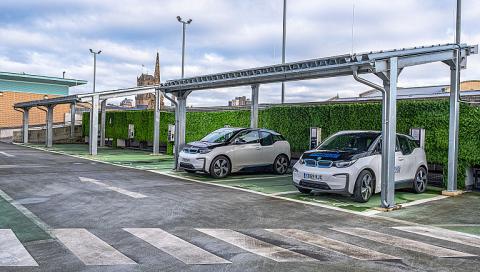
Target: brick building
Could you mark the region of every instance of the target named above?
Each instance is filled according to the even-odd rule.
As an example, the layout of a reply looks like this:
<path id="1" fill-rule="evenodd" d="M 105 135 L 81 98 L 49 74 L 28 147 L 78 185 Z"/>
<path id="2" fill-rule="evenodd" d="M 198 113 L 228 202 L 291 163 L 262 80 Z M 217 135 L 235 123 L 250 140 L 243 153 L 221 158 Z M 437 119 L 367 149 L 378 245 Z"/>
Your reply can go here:
<path id="1" fill-rule="evenodd" d="M 160 72 L 159 57 L 159 53 L 157 52 L 155 68 L 155 71 L 153 76 L 147 73 L 142 73 L 137 79 L 137 86 L 147 86 L 156 85 L 160 83 Z M 146 108 L 147 109 L 153 109 L 155 105 L 155 95 L 152 93 L 142 94 L 136 95 L 135 100 L 136 107 L 142 109 Z M 160 98 L 160 105 L 163 106 L 164 104 L 163 95 Z"/>
<path id="2" fill-rule="evenodd" d="M 87 82 L 82 80 L 68 79 L 35 75 L 4 72 L 0 72 L 0 130 L 18 128 L 22 126 L 22 113 L 15 110 L 12 106 L 16 103 L 68 95 L 70 87 L 86 84 Z M 30 111 L 30 118 L 29 122 L 31 126 L 45 125 L 46 113 L 39 109 L 33 107 Z M 70 105 L 59 105 L 54 112 L 54 123 L 63 123 L 65 120 L 65 114 L 70 112 Z M 5 137 L 5 135 L 0 135 L 0 137 Z"/>

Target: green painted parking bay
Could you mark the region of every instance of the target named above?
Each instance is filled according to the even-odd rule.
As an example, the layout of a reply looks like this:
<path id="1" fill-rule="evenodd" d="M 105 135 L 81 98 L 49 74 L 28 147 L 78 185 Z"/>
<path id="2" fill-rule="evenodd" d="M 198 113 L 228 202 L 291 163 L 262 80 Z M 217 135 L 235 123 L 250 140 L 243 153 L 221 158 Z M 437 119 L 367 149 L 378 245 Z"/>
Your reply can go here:
<path id="1" fill-rule="evenodd" d="M 215 179 L 204 173 L 198 173 L 192 174 L 184 172 L 180 172 L 172 171 L 174 164 L 173 156 L 167 155 L 152 156 L 148 151 L 103 147 L 98 149 L 98 155 L 94 157 L 90 156 L 88 152 L 88 145 L 84 144 L 57 144 L 51 148 L 47 149 L 42 145 L 29 145 L 36 148 L 53 151 L 65 154 L 78 156 L 83 158 L 96 160 L 117 165 L 130 167 L 141 170 L 153 170 L 156 172 L 196 181 L 221 185 L 236 188 L 240 188 L 272 195 L 279 195 L 286 198 L 325 205 L 360 212 L 367 211 L 380 206 L 380 194 L 373 195 L 368 203 L 357 203 L 347 196 L 323 193 L 319 194 L 303 194 L 297 191 L 296 187 L 292 183 L 292 179 L 291 175 L 275 175 L 269 172 L 253 173 L 242 173 L 232 174 L 226 178 L 222 179 Z M 395 196 L 395 202 L 398 204 L 403 204 L 419 200 L 429 199 L 441 195 L 441 190 L 429 190 L 425 193 L 421 194 L 417 194 L 407 191 L 396 191 Z"/>
<path id="2" fill-rule="evenodd" d="M 51 238 L 49 235 L 7 201 L 0 197 L 0 229 L 11 229 L 15 234 L 21 242 L 29 242 L 34 241 L 45 240 Z"/>

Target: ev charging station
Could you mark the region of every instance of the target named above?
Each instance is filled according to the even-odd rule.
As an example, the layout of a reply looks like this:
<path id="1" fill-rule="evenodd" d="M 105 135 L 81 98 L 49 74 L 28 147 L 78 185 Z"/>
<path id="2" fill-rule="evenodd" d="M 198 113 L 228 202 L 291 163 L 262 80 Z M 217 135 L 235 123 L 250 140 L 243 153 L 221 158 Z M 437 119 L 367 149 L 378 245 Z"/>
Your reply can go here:
<path id="1" fill-rule="evenodd" d="M 420 147 L 424 149 L 425 147 L 425 129 L 423 128 L 411 128 L 409 134 L 416 140 Z"/>
<path id="2" fill-rule="evenodd" d="M 310 127 L 310 134 L 309 149 L 312 150 L 316 148 L 322 141 L 322 129 L 318 127 Z"/>

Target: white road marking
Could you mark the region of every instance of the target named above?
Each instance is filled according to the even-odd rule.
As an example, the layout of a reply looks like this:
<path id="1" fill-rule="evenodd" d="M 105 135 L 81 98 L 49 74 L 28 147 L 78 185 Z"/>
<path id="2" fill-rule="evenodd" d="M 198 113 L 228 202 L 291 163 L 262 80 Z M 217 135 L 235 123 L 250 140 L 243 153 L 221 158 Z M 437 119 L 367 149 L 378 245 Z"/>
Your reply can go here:
<path id="1" fill-rule="evenodd" d="M 137 264 L 135 262 L 112 247 L 108 244 L 85 229 L 56 229 L 52 231 L 59 240 L 75 255 L 86 265 L 112 265 L 133 264 Z"/>
<path id="2" fill-rule="evenodd" d="M 317 260 L 295 252 L 271 244 L 246 235 L 229 229 L 196 229 L 199 231 L 216 238 L 231 244 L 242 249 L 250 252 L 278 262 L 296 262 L 317 261 Z"/>
<path id="3" fill-rule="evenodd" d="M 186 264 L 194 265 L 207 264 L 226 264 L 231 262 L 226 260 L 181 239 L 173 235 L 158 228 L 124 228 L 124 230 L 143 240 L 157 248 L 176 258 Z"/>
<path id="4" fill-rule="evenodd" d="M 78 178 L 83 182 L 89 182 L 95 184 L 99 186 L 105 187 L 107 189 L 123 194 L 133 198 L 145 198 L 148 196 L 142 195 L 144 194 L 129 191 L 118 187 L 112 186 L 110 186 L 97 180 L 89 178 L 81 177 Z"/>
<path id="5" fill-rule="evenodd" d="M 337 252 L 359 260 L 396 260 L 401 258 L 396 257 L 358 246 L 340 241 L 332 239 L 316 234 L 300 230 L 292 229 L 268 229 L 266 230 L 282 236 L 292 238 L 308 244 L 316 246 L 325 249 Z"/>
<path id="6" fill-rule="evenodd" d="M 480 236 L 475 235 L 471 234 L 462 233 L 450 230 L 433 227 L 411 226 L 407 226 L 403 227 L 392 227 L 395 229 L 417 234 L 430 237 L 448 241 L 480 248 Z"/>
<path id="7" fill-rule="evenodd" d="M 385 234 L 378 232 L 361 228 L 333 228 L 333 230 L 370 240 L 381 243 L 409 250 L 418 252 L 437 257 L 441 257 L 445 258 L 450 257 L 471 257 L 477 255 L 474 255 L 433 245 L 409 239 L 391 235 Z"/>
<path id="8" fill-rule="evenodd" d="M 6 152 L 0 151 L 0 155 L 1 154 L 7 157 L 15 157 L 15 155 L 10 154 Z"/>
<path id="9" fill-rule="evenodd" d="M 289 191 L 274 193 L 270 195 L 274 196 L 278 196 L 291 194 L 298 193 L 299 193 L 298 189 L 297 191 Z"/>
<path id="10" fill-rule="evenodd" d="M 12 230 L 8 229 L 0 229 L 0 267 L 5 266 L 38 266 L 37 262 L 33 258 L 23 246 L 20 242 L 15 235 Z"/>

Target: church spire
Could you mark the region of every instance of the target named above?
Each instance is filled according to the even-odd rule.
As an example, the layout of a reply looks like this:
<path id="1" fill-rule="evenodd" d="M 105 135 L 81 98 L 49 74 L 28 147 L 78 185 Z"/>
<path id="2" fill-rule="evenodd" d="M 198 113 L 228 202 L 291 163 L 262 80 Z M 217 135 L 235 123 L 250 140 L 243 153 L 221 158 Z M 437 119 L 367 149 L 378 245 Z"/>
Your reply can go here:
<path id="1" fill-rule="evenodd" d="M 159 57 L 159 53 L 157 52 L 155 68 L 154 76 L 154 80 L 155 84 L 159 84 L 160 82 L 160 70 Z"/>

